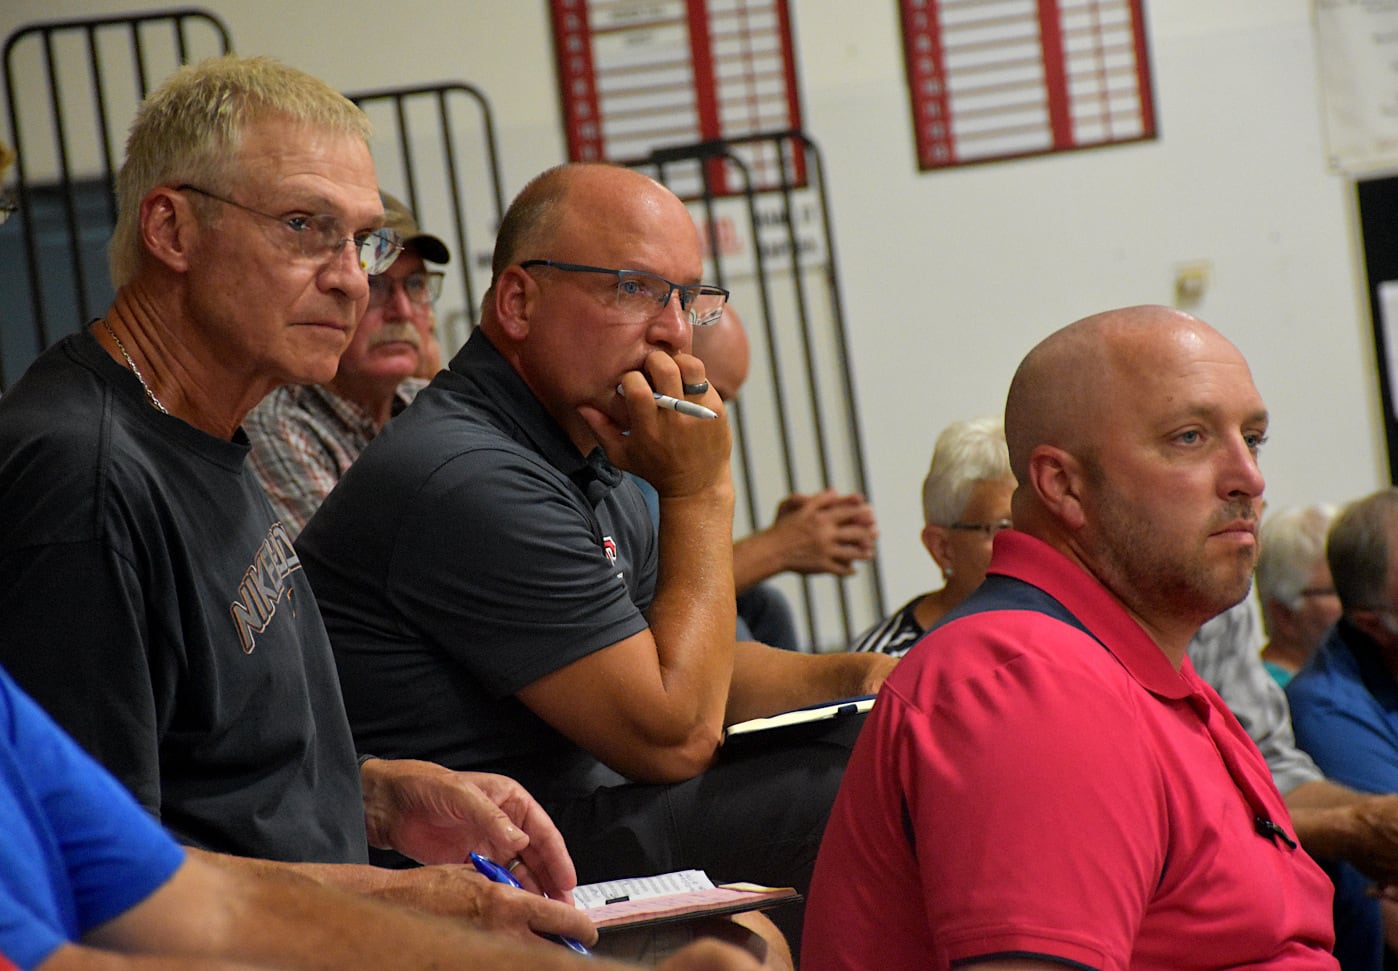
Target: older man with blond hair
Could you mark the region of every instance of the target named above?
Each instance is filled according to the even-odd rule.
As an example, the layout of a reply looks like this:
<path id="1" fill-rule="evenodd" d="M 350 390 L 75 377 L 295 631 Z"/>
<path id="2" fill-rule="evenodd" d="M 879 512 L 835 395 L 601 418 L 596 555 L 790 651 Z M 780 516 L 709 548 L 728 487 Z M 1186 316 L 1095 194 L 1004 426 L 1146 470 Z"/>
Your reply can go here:
<path id="1" fill-rule="evenodd" d="M 0 664 L 187 846 L 220 854 L 220 866 L 280 867 L 330 884 L 506 927 L 523 937 L 538 929 L 592 938 L 591 922 L 566 905 L 575 872 L 556 829 L 529 794 L 505 777 L 454 773 L 431 763 L 356 757 L 323 624 L 296 552 L 247 466 L 248 442 L 239 424 L 274 386 L 330 381 L 369 298 L 369 276 L 385 272 L 401 248 L 397 234 L 386 229 L 362 111 L 323 82 L 269 59 L 227 56 L 179 70 L 143 102 L 129 136 L 110 260 L 117 294 L 105 316 L 46 351 L 0 402 L 0 572 Z M 525 885 L 564 899 L 554 900 L 485 882 L 464 862 L 473 849 L 511 860 Z M 442 866 L 395 874 L 365 864 L 369 842 Z"/>

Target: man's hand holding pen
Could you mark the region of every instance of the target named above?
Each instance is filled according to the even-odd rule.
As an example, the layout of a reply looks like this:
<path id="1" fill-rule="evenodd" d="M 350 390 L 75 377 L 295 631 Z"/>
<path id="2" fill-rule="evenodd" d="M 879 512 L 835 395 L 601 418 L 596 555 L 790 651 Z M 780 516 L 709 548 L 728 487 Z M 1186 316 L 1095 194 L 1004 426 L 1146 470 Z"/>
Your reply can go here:
<path id="1" fill-rule="evenodd" d="M 690 354 L 671 355 L 659 351 L 649 354 L 641 371 L 625 372 L 618 383 L 618 392 L 625 401 L 630 427 L 624 435 L 615 425 L 584 413 L 612 464 L 650 481 L 662 499 L 699 494 L 721 483 L 730 489 L 729 466 L 731 435 L 721 399 L 705 378 L 702 361 Z M 694 405 L 714 414 L 714 420 L 697 413 Z M 668 404 L 671 399 L 687 407 Z"/>

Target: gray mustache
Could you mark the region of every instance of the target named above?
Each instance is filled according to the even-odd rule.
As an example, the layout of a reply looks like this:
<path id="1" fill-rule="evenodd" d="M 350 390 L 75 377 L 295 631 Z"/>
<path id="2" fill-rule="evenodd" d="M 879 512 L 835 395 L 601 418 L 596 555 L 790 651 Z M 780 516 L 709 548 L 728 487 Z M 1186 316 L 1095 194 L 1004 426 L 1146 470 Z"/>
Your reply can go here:
<path id="1" fill-rule="evenodd" d="M 409 323 L 394 322 L 383 324 L 379 331 L 370 340 L 370 347 L 376 347 L 383 344 L 393 342 L 403 342 L 411 344 L 415 348 L 420 348 L 421 336 L 416 327 Z"/>

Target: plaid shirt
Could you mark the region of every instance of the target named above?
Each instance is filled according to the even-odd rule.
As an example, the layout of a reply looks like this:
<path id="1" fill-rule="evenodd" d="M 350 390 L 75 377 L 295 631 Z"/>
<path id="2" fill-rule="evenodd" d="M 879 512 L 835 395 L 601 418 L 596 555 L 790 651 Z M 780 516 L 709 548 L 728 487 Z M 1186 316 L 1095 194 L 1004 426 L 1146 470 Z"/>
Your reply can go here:
<path id="1" fill-rule="evenodd" d="M 250 464 L 276 513 L 295 538 L 339 479 L 378 431 L 362 407 L 322 385 L 289 385 L 274 390 L 248 414 L 242 425 L 251 443 Z M 414 378 L 405 379 L 398 387 L 392 413 L 398 414 L 428 382 Z"/>

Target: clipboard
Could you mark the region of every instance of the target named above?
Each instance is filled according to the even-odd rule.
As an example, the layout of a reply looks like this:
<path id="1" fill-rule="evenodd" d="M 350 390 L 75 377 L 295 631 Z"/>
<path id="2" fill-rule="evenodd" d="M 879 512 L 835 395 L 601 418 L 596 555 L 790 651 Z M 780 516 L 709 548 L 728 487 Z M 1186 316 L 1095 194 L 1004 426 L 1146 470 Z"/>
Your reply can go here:
<path id="1" fill-rule="evenodd" d="M 606 904 L 584 910 L 599 930 L 641 927 L 766 909 L 781 903 L 800 899 L 800 895 L 792 888 L 773 888 L 750 884 L 738 883 L 666 895 Z"/>

